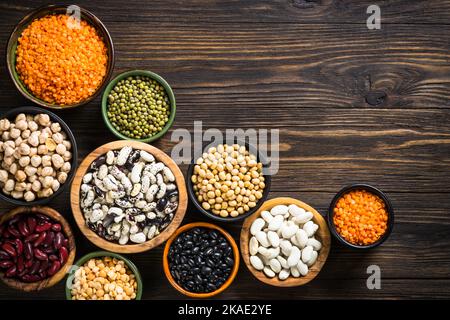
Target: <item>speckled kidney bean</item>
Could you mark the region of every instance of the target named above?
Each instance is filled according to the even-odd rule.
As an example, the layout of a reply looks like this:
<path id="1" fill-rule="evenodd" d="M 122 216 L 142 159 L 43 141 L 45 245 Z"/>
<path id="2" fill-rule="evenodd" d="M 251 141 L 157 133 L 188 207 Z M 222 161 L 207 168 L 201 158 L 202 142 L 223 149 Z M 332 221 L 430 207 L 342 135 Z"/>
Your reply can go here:
<path id="1" fill-rule="evenodd" d="M 56 274 L 67 261 L 69 254 L 69 241 L 63 233 L 61 224 L 46 216 L 41 214 L 18 214 L 0 226 L 0 272 L 3 272 L 5 277 L 14 278 L 20 281 L 28 283 L 43 280 Z"/>

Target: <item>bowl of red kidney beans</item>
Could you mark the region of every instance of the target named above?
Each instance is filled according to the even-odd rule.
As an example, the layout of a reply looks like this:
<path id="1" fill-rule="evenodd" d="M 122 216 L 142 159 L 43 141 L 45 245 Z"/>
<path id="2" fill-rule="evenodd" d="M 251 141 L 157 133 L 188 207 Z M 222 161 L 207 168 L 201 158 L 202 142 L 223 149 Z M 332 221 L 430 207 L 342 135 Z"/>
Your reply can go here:
<path id="1" fill-rule="evenodd" d="M 73 263 L 76 249 L 73 235 L 69 225 L 62 215 L 52 208 L 35 206 L 33 207 L 18 207 L 0 217 L 0 279 L 8 286 L 25 291 L 35 291 L 50 287 L 62 280 Z"/>

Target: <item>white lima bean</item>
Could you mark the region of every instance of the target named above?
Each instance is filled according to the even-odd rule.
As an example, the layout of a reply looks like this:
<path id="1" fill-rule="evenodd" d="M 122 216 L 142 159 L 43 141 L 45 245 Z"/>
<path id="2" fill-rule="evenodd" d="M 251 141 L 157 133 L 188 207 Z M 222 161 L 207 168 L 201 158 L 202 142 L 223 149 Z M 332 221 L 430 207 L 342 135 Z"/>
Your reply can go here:
<path id="1" fill-rule="evenodd" d="M 306 262 L 308 263 L 306 263 L 308 267 L 310 267 L 316 262 L 318 255 L 317 251 L 313 251 L 311 255 L 311 258 Z"/>
<path id="2" fill-rule="evenodd" d="M 271 223 L 270 222 L 273 218 L 273 217 L 270 213 L 269 211 L 263 211 L 261 212 L 261 216 L 267 223 Z"/>
<path id="3" fill-rule="evenodd" d="M 278 276 L 280 280 L 285 280 L 289 277 L 290 273 L 291 272 L 287 269 L 282 269 L 278 275 Z"/>
<path id="4" fill-rule="evenodd" d="M 322 245 L 319 241 L 314 238 L 309 238 L 307 241 L 306 245 L 311 246 L 313 247 L 315 251 L 319 251 L 321 249 Z"/>
<path id="5" fill-rule="evenodd" d="M 257 240 L 254 236 L 250 239 L 249 244 L 249 249 L 250 255 L 255 255 L 257 254 L 259 245 Z"/>
<path id="6" fill-rule="evenodd" d="M 269 247 L 270 245 L 270 244 L 267 238 L 267 234 L 265 232 L 261 231 L 260 231 L 256 233 L 255 236 L 261 246 L 265 247 Z"/>
<path id="7" fill-rule="evenodd" d="M 299 229 L 296 234 L 295 236 L 300 249 L 303 249 L 307 244 L 308 240 L 308 236 L 306 232 L 302 229 Z"/>
<path id="8" fill-rule="evenodd" d="M 266 266 L 267 267 L 264 267 L 263 271 L 267 277 L 271 278 L 275 277 L 275 273 L 270 267 Z"/>
<path id="9" fill-rule="evenodd" d="M 296 224 L 290 221 L 288 221 L 284 223 L 281 228 L 282 237 L 286 239 L 289 239 L 296 234 L 296 233 L 299 228 Z"/>
<path id="10" fill-rule="evenodd" d="M 278 262 L 279 261 L 282 268 L 287 269 L 288 267 L 287 260 L 283 257 L 281 255 L 277 257 Z"/>
<path id="11" fill-rule="evenodd" d="M 288 207 L 285 205 L 278 205 L 274 207 L 270 210 L 270 212 L 273 216 L 280 215 L 286 215 L 284 214 L 288 213 Z"/>
<path id="12" fill-rule="evenodd" d="M 295 246 L 293 246 L 290 254 L 287 260 L 288 266 L 291 267 L 295 266 L 298 264 L 298 260 L 299 262 L 301 256 L 301 252 L 299 248 Z"/>
<path id="13" fill-rule="evenodd" d="M 302 276 L 306 276 L 307 275 L 309 270 L 308 271 L 308 266 L 301 261 L 299 261 L 298 265 L 297 263 L 297 268 Z"/>
<path id="14" fill-rule="evenodd" d="M 271 268 L 274 272 L 278 274 L 281 270 L 282 266 L 280 262 L 280 261 L 276 258 L 269 260 L 269 264 Z"/>
<path id="15" fill-rule="evenodd" d="M 293 267 L 291 267 L 290 270 L 291 275 L 295 278 L 296 278 L 300 277 L 300 273 L 297 267 L 295 266 Z"/>
<path id="16" fill-rule="evenodd" d="M 273 247 L 279 247 L 280 241 L 280 239 L 277 233 L 273 231 L 268 231 L 267 234 L 268 239 L 270 243 Z"/>
<path id="17" fill-rule="evenodd" d="M 257 218 L 252 224 L 250 228 L 250 232 L 252 235 L 256 235 L 257 232 L 261 231 L 265 224 L 266 223 L 264 219 L 260 218 Z"/>
<path id="18" fill-rule="evenodd" d="M 313 214 L 310 212 L 304 212 L 293 218 L 293 221 L 297 224 L 303 224 L 309 221 L 313 218 Z"/>
<path id="19" fill-rule="evenodd" d="M 302 251 L 301 260 L 305 263 L 307 263 L 312 257 L 312 252 L 314 251 L 312 246 L 306 246 Z"/>
<path id="20" fill-rule="evenodd" d="M 280 243 L 280 247 L 283 254 L 288 257 L 290 255 L 292 248 L 292 244 L 287 240 L 282 240 Z"/>
<path id="21" fill-rule="evenodd" d="M 296 217 L 301 214 L 306 212 L 305 211 L 303 208 L 301 208 L 294 204 L 292 204 L 288 206 L 288 210 L 291 216 Z"/>
<path id="22" fill-rule="evenodd" d="M 253 267 L 257 270 L 262 270 L 264 269 L 264 265 L 262 261 L 258 256 L 255 255 L 250 257 L 250 262 Z"/>
<path id="23" fill-rule="evenodd" d="M 303 227 L 303 230 L 307 233 L 308 237 L 312 237 L 317 230 L 318 229 L 318 225 L 311 221 L 309 221 L 305 223 Z"/>
<path id="24" fill-rule="evenodd" d="M 283 220 L 284 220 L 283 216 L 279 215 L 277 215 L 269 222 L 268 229 L 272 231 L 278 231 L 281 227 L 283 224 Z"/>

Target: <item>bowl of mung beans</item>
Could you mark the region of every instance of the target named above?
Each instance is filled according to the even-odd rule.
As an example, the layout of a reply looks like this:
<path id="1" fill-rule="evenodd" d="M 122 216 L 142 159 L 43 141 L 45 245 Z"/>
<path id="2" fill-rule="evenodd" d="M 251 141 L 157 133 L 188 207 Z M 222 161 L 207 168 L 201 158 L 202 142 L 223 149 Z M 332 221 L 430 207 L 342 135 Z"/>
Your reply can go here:
<path id="1" fill-rule="evenodd" d="M 175 96 L 169 84 L 162 77 L 155 73 L 143 70 L 132 70 L 119 75 L 109 83 L 103 95 L 102 102 L 102 113 L 104 121 L 106 125 L 114 135 L 121 139 L 134 140 L 148 143 L 156 140 L 163 136 L 172 125 L 175 117 L 176 107 Z"/>
<path id="2" fill-rule="evenodd" d="M 32 11 L 21 20 L 11 33 L 7 46 L 7 65 L 9 74 L 19 92 L 26 98 L 41 106 L 54 109 L 64 109 L 77 107 L 86 104 L 94 99 L 105 87 L 112 73 L 114 62 L 114 49 L 112 40 L 108 31 L 101 21 L 94 15 L 86 9 L 77 6 L 63 5 L 47 5 Z"/>
<path id="3" fill-rule="evenodd" d="M 335 196 L 331 202 L 329 209 L 327 218 L 330 231 L 339 242 L 347 247 L 355 249 L 369 249 L 374 248 L 382 244 L 389 236 L 393 230 L 394 220 L 394 213 L 392 205 L 387 195 L 377 188 L 367 184 L 358 183 L 347 186 L 341 189 Z"/>
<path id="4" fill-rule="evenodd" d="M 207 143 L 203 148 L 203 152 L 201 156 L 192 160 L 187 173 L 187 184 L 189 197 L 197 209 L 205 215 L 217 221 L 228 222 L 234 222 L 242 220 L 257 211 L 267 198 L 269 193 L 271 177 L 264 169 L 268 169 L 264 156 L 253 146 L 245 141 L 235 140 L 230 143 L 221 143 L 211 146 Z"/>

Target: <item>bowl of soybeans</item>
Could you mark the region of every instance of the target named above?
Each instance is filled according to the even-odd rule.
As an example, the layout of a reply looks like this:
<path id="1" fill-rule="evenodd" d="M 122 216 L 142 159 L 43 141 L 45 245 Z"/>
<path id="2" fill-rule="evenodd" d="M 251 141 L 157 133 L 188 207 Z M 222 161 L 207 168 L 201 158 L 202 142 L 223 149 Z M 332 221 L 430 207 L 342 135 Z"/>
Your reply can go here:
<path id="1" fill-rule="evenodd" d="M 327 218 L 330 231 L 339 242 L 348 247 L 355 249 L 369 249 L 374 248 L 380 245 L 388 238 L 392 231 L 394 223 L 394 213 L 392 205 L 387 195 L 377 188 L 367 184 L 352 184 L 341 189 L 334 197 L 330 205 Z"/>
<path id="2" fill-rule="evenodd" d="M 233 222 L 244 219 L 257 211 L 266 199 L 269 193 L 271 180 L 265 158 L 254 146 L 244 141 L 234 140 L 228 143 L 221 143 L 211 146 L 209 143 L 203 146 L 203 153 L 198 157 L 193 159 L 187 173 L 188 179 L 187 184 L 189 197 L 199 211 L 216 221 Z"/>

